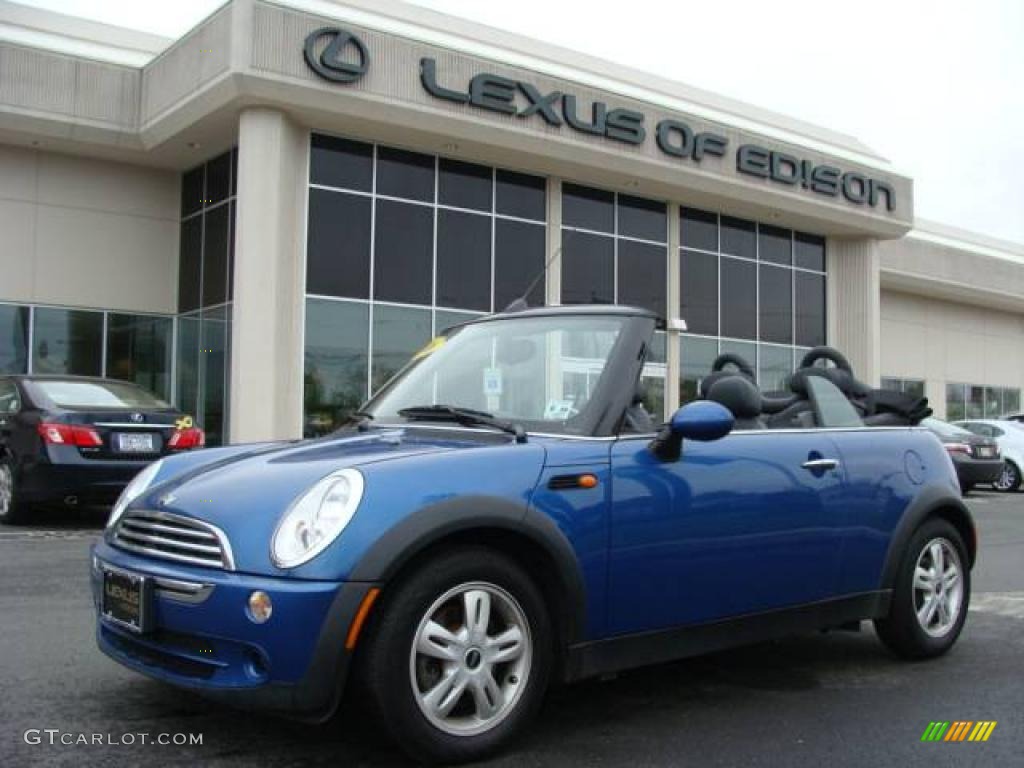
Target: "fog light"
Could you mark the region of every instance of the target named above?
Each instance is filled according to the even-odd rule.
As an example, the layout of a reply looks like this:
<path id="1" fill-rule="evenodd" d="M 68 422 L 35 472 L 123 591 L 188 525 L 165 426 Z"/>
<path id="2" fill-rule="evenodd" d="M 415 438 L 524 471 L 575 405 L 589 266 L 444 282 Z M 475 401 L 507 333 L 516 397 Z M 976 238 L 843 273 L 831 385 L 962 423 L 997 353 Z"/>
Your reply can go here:
<path id="1" fill-rule="evenodd" d="M 270 596 L 266 593 L 262 591 L 253 591 L 249 597 L 248 602 L 248 614 L 250 619 L 257 624 L 261 624 L 270 619 L 272 612 L 272 602 Z"/>

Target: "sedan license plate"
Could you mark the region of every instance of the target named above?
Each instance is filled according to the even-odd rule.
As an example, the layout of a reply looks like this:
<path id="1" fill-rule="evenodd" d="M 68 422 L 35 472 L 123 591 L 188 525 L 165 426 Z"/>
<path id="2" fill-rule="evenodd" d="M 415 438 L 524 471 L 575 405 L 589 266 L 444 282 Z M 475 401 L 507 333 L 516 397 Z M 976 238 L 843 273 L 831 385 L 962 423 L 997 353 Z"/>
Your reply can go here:
<path id="1" fill-rule="evenodd" d="M 978 446 L 978 456 L 981 458 L 993 458 L 995 455 L 995 449 L 990 446 Z"/>
<path id="2" fill-rule="evenodd" d="M 115 444 L 118 451 L 125 453 L 152 453 L 156 452 L 156 447 L 154 435 L 150 433 L 117 433 L 115 436 Z"/>
<path id="3" fill-rule="evenodd" d="M 145 576 L 118 570 L 103 569 L 103 576 L 101 609 L 104 617 L 134 632 L 141 633 L 148 630 L 150 595 L 151 583 Z"/>

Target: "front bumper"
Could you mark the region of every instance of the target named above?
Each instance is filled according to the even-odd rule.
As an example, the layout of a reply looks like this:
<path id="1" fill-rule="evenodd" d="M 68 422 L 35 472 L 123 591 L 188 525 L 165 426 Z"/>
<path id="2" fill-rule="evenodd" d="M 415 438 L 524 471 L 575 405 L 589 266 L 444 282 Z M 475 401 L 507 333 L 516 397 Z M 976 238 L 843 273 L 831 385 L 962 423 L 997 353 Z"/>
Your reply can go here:
<path id="1" fill-rule="evenodd" d="M 322 720 L 330 716 L 340 699 L 352 655 L 344 646 L 348 630 L 366 593 L 375 585 L 369 583 L 308 581 L 257 576 L 197 567 L 184 567 L 123 552 L 102 541 L 94 546 L 91 561 L 92 594 L 97 614 L 97 642 L 102 651 L 119 663 L 140 673 L 246 709 L 256 709 L 308 720 Z M 149 576 L 154 582 L 151 631 L 141 635 L 99 616 L 103 565 Z M 268 592 L 273 602 L 272 616 L 264 625 L 253 622 L 247 614 L 247 599 L 253 590 Z"/>

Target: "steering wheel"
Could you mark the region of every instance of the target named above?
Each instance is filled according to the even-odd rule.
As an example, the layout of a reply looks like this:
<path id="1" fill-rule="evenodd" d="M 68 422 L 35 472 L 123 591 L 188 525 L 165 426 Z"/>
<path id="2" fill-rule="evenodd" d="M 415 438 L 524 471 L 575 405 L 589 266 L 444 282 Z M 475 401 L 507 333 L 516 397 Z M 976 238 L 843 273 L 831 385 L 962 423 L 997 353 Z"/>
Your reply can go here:
<path id="1" fill-rule="evenodd" d="M 827 360 L 832 362 L 836 368 L 845 372 L 853 376 L 852 367 L 846 357 L 836 349 L 826 346 L 819 346 L 811 349 L 805 354 L 801 361 L 799 368 L 808 368 L 813 366 L 819 360 Z"/>
<path id="2" fill-rule="evenodd" d="M 742 357 L 733 353 L 723 353 L 717 356 L 712 365 L 712 372 L 717 373 L 723 371 L 726 365 L 731 364 L 742 374 L 752 380 L 756 381 L 756 375 L 752 366 Z"/>

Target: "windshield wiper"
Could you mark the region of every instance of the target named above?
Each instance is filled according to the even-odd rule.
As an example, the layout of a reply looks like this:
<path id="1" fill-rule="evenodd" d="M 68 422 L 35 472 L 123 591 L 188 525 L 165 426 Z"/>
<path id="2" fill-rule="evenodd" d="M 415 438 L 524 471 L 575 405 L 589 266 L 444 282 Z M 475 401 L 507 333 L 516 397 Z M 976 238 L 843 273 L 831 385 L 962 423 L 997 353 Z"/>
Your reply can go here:
<path id="1" fill-rule="evenodd" d="M 489 426 L 513 435 L 517 443 L 525 443 L 527 439 L 525 430 L 520 425 L 495 418 L 492 414 L 472 409 L 442 404 L 432 404 L 405 408 L 398 411 L 399 415 L 409 419 L 421 419 L 425 420 L 434 419 L 454 421 L 465 426 Z"/>

